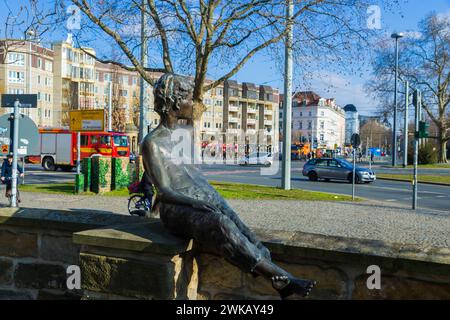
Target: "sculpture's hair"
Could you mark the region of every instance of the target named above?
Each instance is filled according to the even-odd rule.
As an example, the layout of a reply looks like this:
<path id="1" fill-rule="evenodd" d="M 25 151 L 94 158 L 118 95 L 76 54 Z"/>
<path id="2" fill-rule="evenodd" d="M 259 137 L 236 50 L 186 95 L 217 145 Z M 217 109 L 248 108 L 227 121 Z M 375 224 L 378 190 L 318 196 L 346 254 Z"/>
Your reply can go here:
<path id="1" fill-rule="evenodd" d="M 158 79 L 154 86 L 155 111 L 160 115 L 167 114 L 171 108 L 175 110 L 179 110 L 179 103 L 183 98 L 187 97 L 189 93 L 193 91 L 194 86 L 192 81 L 187 77 L 170 73 L 166 73 Z"/>

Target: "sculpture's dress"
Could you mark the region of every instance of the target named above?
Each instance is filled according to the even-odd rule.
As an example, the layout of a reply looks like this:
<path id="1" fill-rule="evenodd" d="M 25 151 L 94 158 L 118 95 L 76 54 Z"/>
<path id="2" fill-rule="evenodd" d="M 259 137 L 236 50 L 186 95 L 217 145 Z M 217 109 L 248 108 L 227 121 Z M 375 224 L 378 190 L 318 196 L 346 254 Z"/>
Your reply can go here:
<path id="1" fill-rule="evenodd" d="M 204 201 L 219 209 L 215 212 L 200 210 L 189 206 L 157 202 L 154 209 L 159 211 L 160 217 L 166 228 L 176 235 L 193 238 L 202 251 L 222 256 L 231 263 L 251 273 L 256 265 L 263 257 L 270 260 L 270 254 L 267 248 L 263 246 L 216 190 L 211 186 L 196 167 L 190 164 L 178 163 L 172 157 L 172 153 L 175 143 L 171 141 L 171 131 L 161 125 L 145 138 L 143 142 L 143 160 L 145 169 L 154 180 L 152 173 L 152 157 L 159 157 L 169 177 L 171 189 L 188 197 Z M 151 154 L 150 145 L 157 145 L 158 154 Z M 156 187 L 158 183 L 153 180 Z"/>

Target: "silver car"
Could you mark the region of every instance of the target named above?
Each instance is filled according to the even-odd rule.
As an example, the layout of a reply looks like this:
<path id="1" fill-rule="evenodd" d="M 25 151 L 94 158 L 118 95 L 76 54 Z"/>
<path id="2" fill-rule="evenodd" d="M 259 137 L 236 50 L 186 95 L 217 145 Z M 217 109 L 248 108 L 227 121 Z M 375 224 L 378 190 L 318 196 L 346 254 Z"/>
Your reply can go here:
<path id="1" fill-rule="evenodd" d="M 321 158 L 323 159 L 310 159 L 304 166 L 302 172 L 303 176 L 307 176 L 311 181 L 318 181 L 319 179 L 323 179 L 327 181 L 332 180 L 348 180 L 351 184 L 353 177 L 353 164 L 345 160 L 341 159 Z M 356 172 L 355 181 L 357 183 L 369 183 L 376 180 L 376 174 L 371 170 L 360 167 L 356 167 L 355 172 Z"/>

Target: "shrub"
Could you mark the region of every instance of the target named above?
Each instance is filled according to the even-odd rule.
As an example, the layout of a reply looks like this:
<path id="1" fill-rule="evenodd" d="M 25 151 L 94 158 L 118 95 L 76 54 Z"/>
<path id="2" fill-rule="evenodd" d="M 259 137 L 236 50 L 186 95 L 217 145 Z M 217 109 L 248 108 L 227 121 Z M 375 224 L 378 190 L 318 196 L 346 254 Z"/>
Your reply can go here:
<path id="1" fill-rule="evenodd" d="M 429 142 L 427 142 L 420 147 L 419 148 L 418 163 L 421 164 L 434 164 L 438 162 L 438 157 L 437 150 L 433 143 Z M 413 150 L 412 143 L 408 149 L 408 164 L 411 165 L 413 164 L 413 154 L 414 156 Z"/>

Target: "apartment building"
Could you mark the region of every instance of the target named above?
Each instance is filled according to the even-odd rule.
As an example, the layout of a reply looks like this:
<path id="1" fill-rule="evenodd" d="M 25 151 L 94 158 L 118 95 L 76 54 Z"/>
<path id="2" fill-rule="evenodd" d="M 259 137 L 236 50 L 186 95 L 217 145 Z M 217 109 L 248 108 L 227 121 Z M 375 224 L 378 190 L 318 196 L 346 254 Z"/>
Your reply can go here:
<path id="1" fill-rule="evenodd" d="M 20 112 L 27 115 L 39 126 L 51 126 L 55 118 L 54 106 L 54 75 L 53 71 L 54 65 L 54 52 L 36 43 L 18 40 L 12 41 L 0 40 L 0 93 L 19 94 L 37 94 L 38 98 L 38 105 L 36 109 L 22 109 Z M 2 114 L 14 111 L 1 108 L 0 113 Z"/>
<path id="2" fill-rule="evenodd" d="M 309 142 L 316 148 L 335 149 L 339 147 L 343 147 L 345 142 L 345 113 L 342 108 L 337 105 L 335 99 L 331 99 L 323 98 L 313 91 L 296 92 L 293 96 L 291 138 L 293 143 L 298 142 Z M 281 100 L 280 105 L 280 121 L 283 119 L 283 105 Z M 282 123 L 280 122 L 280 129 L 282 129 Z"/>

